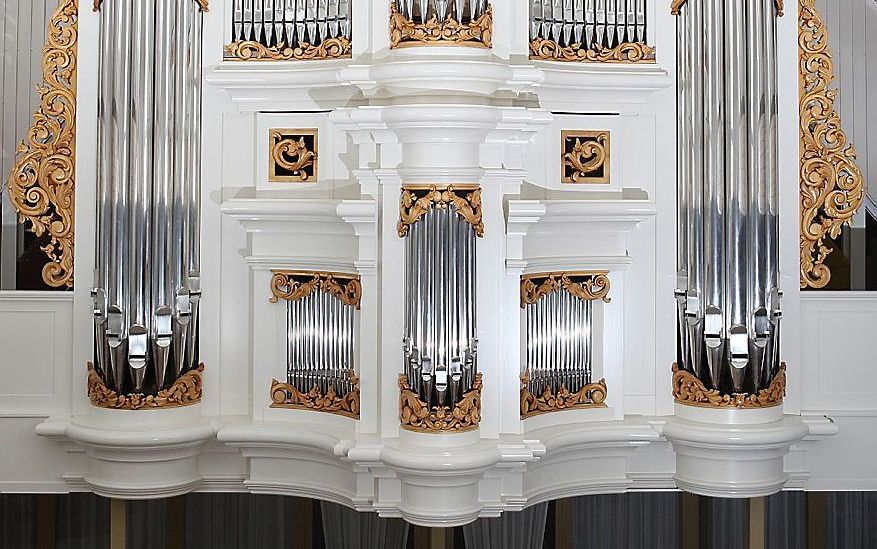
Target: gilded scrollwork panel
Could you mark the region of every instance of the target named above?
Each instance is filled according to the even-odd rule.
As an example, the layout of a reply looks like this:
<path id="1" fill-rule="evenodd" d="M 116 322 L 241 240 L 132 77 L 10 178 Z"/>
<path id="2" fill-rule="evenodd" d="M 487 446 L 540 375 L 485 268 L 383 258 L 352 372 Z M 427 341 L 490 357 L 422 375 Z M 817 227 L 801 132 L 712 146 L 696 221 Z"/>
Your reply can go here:
<path id="1" fill-rule="evenodd" d="M 673 375 L 672 381 L 674 398 L 677 403 L 693 406 L 720 408 L 766 408 L 780 405 L 784 400 L 786 385 L 786 365 L 782 364 L 766 389 L 761 390 L 756 394 L 745 393 L 723 394 L 718 390 L 712 389 L 707 389 L 703 382 L 691 373 L 674 364 L 672 369 Z"/>
<path id="2" fill-rule="evenodd" d="M 61 0 L 50 19 L 42 60 L 43 83 L 37 87 L 40 99 L 31 127 L 17 150 L 16 159 L 8 179 L 8 193 L 22 223 L 29 223 L 37 237 L 48 237 L 42 250 L 50 260 L 43 266 L 42 277 L 47 286 L 57 288 L 72 288 L 74 280 L 74 221 L 76 118 L 77 47 L 78 39 L 78 0 Z"/>
<path id="3" fill-rule="evenodd" d="M 563 130 L 561 134 L 561 182 L 568 184 L 606 184 L 610 182 L 610 131 L 600 131 Z"/>
<path id="4" fill-rule="evenodd" d="M 434 405 L 430 408 L 411 388 L 406 375 L 401 374 L 399 378 L 400 394 L 400 421 L 403 429 L 413 431 L 433 433 L 450 432 L 463 432 L 476 429 L 480 423 L 481 413 L 482 374 L 478 373 L 475 377 L 472 389 L 463 394 L 462 398 L 451 406 Z"/>
<path id="5" fill-rule="evenodd" d="M 611 48 L 598 46 L 592 49 L 585 48 L 580 44 L 574 44 L 567 46 L 562 46 L 552 39 L 536 38 L 529 43 L 529 59 L 536 60 L 571 62 L 617 63 L 639 63 L 654 64 L 656 60 L 654 47 L 642 42 L 625 42 Z"/>
<path id="6" fill-rule="evenodd" d="M 147 395 L 140 393 L 119 394 L 115 391 L 108 388 L 91 363 L 88 364 L 87 393 L 91 404 L 96 407 L 112 409 L 129 410 L 172 408 L 192 405 L 201 401 L 202 395 L 202 376 L 204 369 L 203 364 L 179 377 L 169 389 L 163 389 L 155 395 Z"/>
<path id="7" fill-rule="evenodd" d="M 609 294 L 611 286 L 607 271 L 588 271 L 572 272 L 539 273 L 523 275 L 521 279 L 520 291 L 521 299 L 521 308 L 534 304 L 540 299 L 554 292 L 565 291 L 578 298 L 586 301 L 601 300 L 607 303 L 611 301 Z"/>
<path id="8" fill-rule="evenodd" d="M 451 17 L 439 22 L 435 14 L 424 23 L 415 23 L 400 13 L 397 2 L 392 1 L 390 11 L 390 48 L 396 48 L 414 46 L 437 46 L 446 45 L 469 46 L 491 48 L 493 31 L 492 6 L 488 5 L 486 10 L 476 19 L 468 23 L 462 23 Z"/>
<path id="9" fill-rule="evenodd" d="M 236 41 L 226 45 L 224 49 L 224 59 L 234 61 L 301 61 L 339 59 L 350 58 L 352 54 L 352 44 L 350 40 L 342 35 L 338 37 L 325 39 L 318 45 L 303 43 L 293 46 L 282 43 L 275 46 L 267 46 L 257 41 L 243 40 Z"/>
<path id="10" fill-rule="evenodd" d="M 271 285 L 272 296 L 270 302 L 277 303 L 279 299 L 294 301 L 304 298 L 316 291 L 321 291 L 333 296 L 346 305 L 359 309 L 361 305 L 362 292 L 361 277 L 357 274 L 315 271 L 273 270 Z"/>
<path id="11" fill-rule="evenodd" d="M 316 182 L 318 174 L 318 129 L 269 129 L 269 169 L 268 176 L 269 182 Z"/>
<path id="12" fill-rule="evenodd" d="M 404 237 L 408 234 L 409 228 L 419 220 L 434 206 L 440 208 L 452 206 L 457 214 L 464 218 L 474 229 L 477 236 L 484 237 L 484 225 L 482 216 L 481 191 L 477 185 L 411 185 L 403 187 L 400 198 L 400 218 L 397 224 L 397 232 L 400 237 Z"/>
<path id="13" fill-rule="evenodd" d="M 359 379 L 354 371 L 350 370 L 347 374 L 353 389 L 343 395 L 339 394 L 334 384 L 329 384 L 325 393 L 316 385 L 305 391 L 300 390 L 292 384 L 273 380 L 270 389 L 272 403 L 270 407 L 275 408 L 298 409 L 332 413 L 359 420 L 360 414 L 360 394 Z"/>

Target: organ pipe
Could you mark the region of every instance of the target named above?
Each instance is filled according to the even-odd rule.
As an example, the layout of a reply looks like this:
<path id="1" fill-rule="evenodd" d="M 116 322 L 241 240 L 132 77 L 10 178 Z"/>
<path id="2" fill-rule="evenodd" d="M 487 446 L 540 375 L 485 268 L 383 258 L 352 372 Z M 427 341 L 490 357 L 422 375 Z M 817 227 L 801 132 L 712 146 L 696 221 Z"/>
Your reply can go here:
<path id="1" fill-rule="evenodd" d="M 781 315 L 779 301 L 777 190 L 776 4 L 773 0 L 728 0 L 723 3 L 695 0 L 682 4 L 677 21 L 679 159 L 677 291 L 678 359 L 680 366 L 697 376 L 709 388 L 728 393 L 756 392 L 766 387 L 779 368 L 779 331 Z"/>
<path id="2" fill-rule="evenodd" d="M 195 0 L 104 0 L 100 6 L 100 78 L 98 104 L 98 165 L 94 302 L 95 364 L 106 385 L 117 392 L 157 392 L 197 365 L 200 291 L 200 165 L 202 5 Z"/>

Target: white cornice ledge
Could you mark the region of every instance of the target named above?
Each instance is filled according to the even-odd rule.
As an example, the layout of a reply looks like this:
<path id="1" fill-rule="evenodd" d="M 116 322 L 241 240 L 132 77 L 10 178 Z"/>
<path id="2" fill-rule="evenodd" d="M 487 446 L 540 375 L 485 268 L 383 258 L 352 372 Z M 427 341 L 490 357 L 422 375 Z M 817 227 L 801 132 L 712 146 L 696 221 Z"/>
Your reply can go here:
<path id="1" fill-rule="evenodd" d="M 346 226 L 337 209 L 341 200 L 268 197 L 239 197 L 222 202 L 221 213 L 240 222 L 248 232 L 302 232 L 308 234 L 316 233 L 320 234 L 331 233 L 352 234 L 352 230 Z"/>

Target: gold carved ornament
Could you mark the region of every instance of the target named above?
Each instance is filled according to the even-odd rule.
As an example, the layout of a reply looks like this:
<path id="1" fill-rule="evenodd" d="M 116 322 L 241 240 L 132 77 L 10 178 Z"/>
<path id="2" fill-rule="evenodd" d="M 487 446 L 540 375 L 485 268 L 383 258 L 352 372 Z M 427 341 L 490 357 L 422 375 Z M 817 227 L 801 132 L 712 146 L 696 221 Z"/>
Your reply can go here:
<path id="1" fill-rule="evenodd" d="M 434 14 L 426 23 L 418 24 L 408 19 L 398 11 L 398 5 L 394 0 L 391 4 L 390 25 L 390 48 L 395 48 L 408 46 L 439 45 L 447 45 L 472 46 L 492 48 L 492 6 L 488 5 L 484 13 L 475 20 L 467 24 L 463 24 L 450 17 L 440 23 Z"/>
<path id="2" fill-rule="evenodd" d="M 482 374 L 478 373 L 475 378 L 472 389 L 466 392 L 458 402 L 454 404 L 453 408 L 439 405 L 428 407 L 410 387 L 407 376 L 403 374 L 399 375 L 400 397 L 400 419 L 402 428 L 411 431 L 436 433 L 445 432 L 463 432 L 475 429 L 480 422 L 481 406 Z"/>
<path id="3" fill-rule="evenodd" d="M 833 250 L 825 244 L 825 239 L 838 237 L 844 223 L 850 223 L 863 202 L 865 191 L 865 182 L 856 160 L 855 148 L 847 140 L 834 104 L 838 92 L 828 88 L 834 79 L 833 65 L 824 21 L 815 5 L 815 0 L 800 0 L 799 38 L 800 130 L 800 196 L 801 218 L 800 255 L 800 288 L 823 288 L 830 282 L 831 271 L 824 261 Z"/>
<path id="4" fill-rule="evenodd" d="M 298 175 L 290 177 L 304 182 L 311 178 L 306 169 L 311 168 L 316 179 L 317 150 L 309 150 L 303 135 L 297 139 L 279 130 L 271 130 L 270 139 L 272 146 L 271 150 L 272 168 L 272 173 L 279 167 L 288 172 L 296 173 Z M 314 143 L 314 149 L 317 149 L 316 142 L 317 138 L 316 131 L 313 131 Z"/>
<path id="5" fill-rule="evenodd" d="M 408 233 L 410 226 L 414 224 L 429 211 L 434 203 L 436 207 L 443 208 L 452 205 L 455 209 L 456 213 L 465 219 L 474 229 L 477 236 L 484 237 L 484 227 L 482 215 L 481 190 L 477 186 L 465 185 L 451 185 L 445 186 L 432 185 L 423 187 L 413 186 L 403 187 L 400 198 L 400 219 L 397 225 L 397 232 L 400 237 L 405 237 Z"/>
<path id="6" fill-rule="evenodd" d="M 671 14 L 675 15 L 679 15 L 681 7 L 688 1 L 686 0 L 672 0 L 671 5 Z M 777 12 L 777 16 L 782 16 L 784 12 L 784 0 L 775 0 L 774 4 Z"/>
<path id="7" fill-rule="evenodd" d="M 87 394 L 92 405 L 103 408 L 125 410 L 155 409 L 188 406 L 200 402 L 202 395 L 202 374 L 205 366 L 201 363 L 197 368 L 187 372 L 177 379 L 170 388 L 159 391 L 156 395 L 146 395 L 139 393 L 120 395 L 107 387 L 95 370 L 92 364 L 88 362 Z"/>
<path id="8" fill-rule="evenodd" d="M 270 47 L 264 45 L 256 41 L 237 41 L 225 46 L 224 51 L 224 59 L 231 60 L 247 61 L 254 60 L 278 61 L 339 59 L 351 57 L 352 45 L 348 38 L 342 36 L 323 40 L 318 46 L 302 42 L 294 48 L 283 43 Z"/>
<path id="9" fill-rule="evenodd" d="M 48 235 L 49 241 L 42 249 L 50 259 L 41 272 L 43 280 L 48 286 L 73 288 L 75 169 L 77 49 L 78 35 L 78 0 L 60 0 L 58 6 L 51 16 L 42 57 L 43 83 L 37 87 L 40 99 L 31 127 L 17 150 L 16 159 L 8 179 L 8 191 L 11 203 L 18 213 L 20 223 L 29 222 L 37 237 Z"/>
<path id="10" fill-rule="evenodd" d="M 348 371 L 349 379 L 355 387 L 344 396 L 338 394 L 334 384 L 329 386 L 325 395 L 315 384 L 308 392 L 302 392 L 293 385 L 276 380 L 272 380 L 271 389 L 272 408 L 300 409 L 332 413 L 356 419 L 360 418 L 360 397 L 359 378 L 352 369 Z"/>
<path id="11" fill-rule="evenodd" d="M 588 301 L 600 299 L 608 304 L 611 300 L 609 293 L 611 284 L 607 272 L 562 272 L 560 273 L 544 273 L 525 275 L 521 276 L 521 308 L 534 304 L 540 299 L 554 292 L 563 290 L 580 299 Z M 575 281 L 578 277 L 582 280 Z"/>
<path id="12" fill-rule="evenodd" d="M 718 390 L 706 388 L 704 384 L 695 376 L 674 363 L 672 381 L 674 398 L 677 403 L 694 406 L 724 408 L 762 408 L 773 407 L 781 404 L 785 395 L 786 381 L 786 365 L 782 364 L 767 388 L 760 391 L 756 394 L 743 393 L 727 394 L 721 394 Z"/>
<path id="13" fill-rule="evenodd" d="M 522 419 L 545 413 L 576 408 L 584 408 L 605 407 L 605 401 L 607 394 L 607 386 L 604 378 L 598 382 L 583 385 L 579 391 L 573 393 L 564 386 L 560 387 L 555 395 L 551 390 L 547 383 L 542 394 L 537 396 L 529 391 L 530 374 L 529 369 L 521 376 L 520 401 L 520 411 Z"/>
<path id="14" fill-rule="evenodd" d="M 562 46 L 552 39 L 536 38 L 529 43 L 530 60 L 539 60 L 573 62 L 624 63 L 647 63 L 652 64 L 656 62 L 655 51 L 654 47 L 642 42 L 624 42 L 612 48 L 607 48 L 599 45 L 594 49 L 584 49 L 579 42 L 568 46 Z"/>
<path id="15" fill-rule="evenodd" d="M 280 298 L 289 301 L 295 301 L 306 297 L 315 291 L 322 291 L 331 295 L 346 304 L 360 310 L 362 293 L 361 279 L 359 275 L 341 273 L 283 270 L 274 270 L 271 285 L 272 296 L 269 301 L 276 304 Z"/>
<path id="16" fill-rule="evenodd" d="M 609 183 L 609 168 L 608 164 L 610 156 L 609 137 L 609 132 L 591 132 L 594 139 L 582 139 L 584 134 L 576 136 L 576 132 L 564 131 L 561 138 L 565 148 L 567 139 L 575 138 L 572 148 L 569 152 L 564 151 L 562 156 L 563 164 L 563 183 L 577 183 L 581 180 L 585 182 L 590 181 L 596 183 Z M 593 172 L 602 169 L 602 175 L 593 176 Z"/>

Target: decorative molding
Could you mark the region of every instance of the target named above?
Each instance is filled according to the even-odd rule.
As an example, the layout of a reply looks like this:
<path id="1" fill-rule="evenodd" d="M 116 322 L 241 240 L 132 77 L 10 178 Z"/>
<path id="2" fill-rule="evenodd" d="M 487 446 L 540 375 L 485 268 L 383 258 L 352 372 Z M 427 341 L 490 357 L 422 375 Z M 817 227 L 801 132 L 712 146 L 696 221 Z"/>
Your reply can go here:
<path id="1" fill-rule="evenodd" d="M 400 419 L 402 428 L 411 431 L 434 433 L 445 432 L 463 432 L 475 429 L 480 422 L 481 406 L 482 374 L 476 374 L 472 389 L 466 392 L 453 408 L 435 405 L 430 408 L 410 388 L 406 374 L 399 375 L 400 399 Z"/>
<path id="2" fill-rule="evenodd" d="M 47 286 L 72 288 L 74 281 L 74 232 L 76 101 L 78 23 L 78 0 L 60 0 L 58 6 L 51 16 L 42 58 L 43 83 L 37 88 L 40 98 L 32 126 L 17 150 L 16 160 L 8 179 L 8 189 L 10 201 L 18 213 L 20 222 L 30 222 L 35 234 L 40 237 L 48 235 L 50 240 L 42 249 L 50 260 L 42 269 L 42 277 Z"/>
<path id="3" fill-rule="evenodd" d="M 576 272 L 569 272 L 542 273 L 522 275 L 520 288 L 521 302 L 521 308 L 534 304 L 540 299 L 554 292 L 563 290 L 580 299 L 587 301 L 601 299 L 608 304 L 611 300 L 609 293 L 611 284 L 606 271 L 588 271 Z"/>
<path id="4" fill-rule="evenodd" d="M 351 58 L 352 52 L 352 42 L 347 38 L 342 36 L 327 39 L 317 46 L 306 43 L 301 43 L 294 48 L 283 43 L 269 47 L 255 41 L 236 41 L 224 46 L 224 59 L 231 61 L 301 61 Z"/>
<path id="5" fill-rule="evenodd" d="M 304 129 L 279 129 L 271 128 L 269 134 L 269 162 L 268 181 L 273 182 L 316 182 L 318 175 L 318 130 L 314 128 Z"/>
<path id="6" fill-rule="evenodd" d="M 676 402 L 684 405 L 721 408 L 765 408 L 777 406 L 781 404 L 785 395 L 786 381 L 786 364 L 782 364 L 767 388 L 760 391 L 756 394 L 742 393 L 728 394 L 722 394 L 717 390 L 710 390 L 693 374 L 680 368 L 675 362 L 672 369 L 673 373 L 672 383 L 673 387 L 673 394 Z"/>
<path id="7" fill-rule="evenodd" d="M 429 211 L 433 204 L 440 209 L 452 204 L 456 212 L 466 220 L 474 229 L 477 236 L 484 237 L 484 226 L 482 217 L 481 190 L 477 185 L 412 185 L 403 187 L 400 199 L 400 219 L 397 225 L 397 232 L 400 237 L 405 237 L 408 233 L 410 226 L 414 224 Z"/>
<path id="8" fill-rule="evenodd" d="M 573 184 L 581 183 L 586 184 L 605 184 L 610 182 L 610 131 L 596 131 L 562 130 L 561 135 L 562 152 L 561 157 L 561 165 L 562 183 Z"/>
<path id="9" fill-rule="evenodd" d="M 145 395 L 141 393 L 135 393 L 120 395 L 107 387 L 95 370 L 93 364 L 89 362 L 88 366 L 87 393 L 91 404 L 97 407 L 112 409 L 129 410 L 168 408 L 187 406 L 200 402 L 202 395 L 202 374 L 205 366 L 201 363 L 196 369 L 188 371 L 176 380 L 170 388 L 159 391 L 156 395 Z"/>
<path id="10" fill-rule="evenodd" d="M 484 13 L 474 21 L 464 25 L 451 17 L 440 23 L 434 14 L 427 22 L 420 24 L 414 23 L 401 14 L 398 9 L 397 2 L 393 0 L 391 4 L 390 21 L 390 48 L 444 45 L 470 46 L 491 48 L 493 23 L 492 16 L 492 6 L 488 5 Z"/>
<path id="11" fill-rule="evenodd" d="M 825 23 L 816 6 L 816 0 L 800 0 L 799 36 L 800 186 L 801 227 L 800 244 L 800 288 L 823 288 L 830 282 L 831 270 L 824 262 L 833 249 L 824 244 L 825 239 L 838 237 L 845 222 L 849 223 L 862 205 L 865 193 L 865 182 L 856 160 L 855 148 L 847 139 L 834 104 L 838 91 L 828 88 L 834 80 L 834 70 Z"/>
<path id="12" fill-rule="evenodd" d="M 672 15 L 679 15 L 682 6 L 686 4 L 687 0 L 672 0 L 670 10 Z M 774 4 L 777 12 L 777 16 L 781 17 L 784 13 L 784 0 L 775 0 Z"/>
<path id="13" fill-rule="evenodd" d="M 607 387 L 605 379 L 601 379 L 599 382 L 586 384 L 574 394 L 563 385 L 558 389 L 557 394 L 553 393 L 547 383 L 541 395 L 537 396 L 529 391 L 530 374 L 529 369 L 521 376 L 520 401 L 520 410 L 522 419 L 545 413 L 576 408 L 585 408 L 606 407 L 605 402 L 607 394 Z"/>
<path id="14" fill-rule="evenodd" d="M 530 60 L 539 60 L 569 62 L 584 62 L 607 63 L 652 64 L 656 63 L 655 47 L 641 42 L 624 42 L 612 48 L 607 48 L 598 45 L 595 50 L 582 48 L 580 43 L 562 46 L 552 39 L 536 38 L 529 43 Z"/>
<path id="15" fill-rule="evenodd" d="M 330 384 L 325 395 L 316 385 L 306 393 L 299 390 L 291 384 L 273 380 L 270 388 L 272 401 L 271 408 L 301 409 L 322 412 L 332 413 L 356 419 L 360 419 L 360 393 L 359 378 L 352 369 L 348 371 L 348 376 L 354 387 L 351 391 L 341 397 L 337 394 L 334 384 Z"/>
<path id="16" fill-rule="evenodd" d="M 340 300 L 345 304 L 360 309 L 362 294 L 361 276 L 357 274 L 330 272 L 286 270 L 272 270 L 271 290 L 273 294 L 269 301 L 276 304 L 279 299 L 295 301 L 303 298 L 318 290 L 329 294 Z"/>

